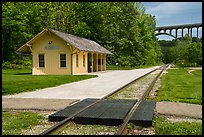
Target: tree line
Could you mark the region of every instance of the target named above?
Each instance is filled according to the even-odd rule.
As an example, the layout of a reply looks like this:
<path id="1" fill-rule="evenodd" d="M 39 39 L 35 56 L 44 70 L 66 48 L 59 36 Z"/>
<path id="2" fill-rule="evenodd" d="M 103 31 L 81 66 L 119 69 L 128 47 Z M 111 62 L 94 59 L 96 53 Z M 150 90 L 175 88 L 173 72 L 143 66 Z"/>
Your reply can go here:
<path id="1" fill-rule="evenodd" d="M 186 34 L 184 38 L 175 39 L 171 41 L 159 40 L 159 43 L 161 47 L 163 55 L 163 62 L 166 63 L 173 63 L 179 66 L 185 67 L 194 66 L 202 66 L 202 37 L 200 38 L 192 37 L 192 38 L 187 35 Z"/>
<path id="2" fill-rule="evenodd" d="M 132 67 L 146 65 L 154 65 L 161 62 L 162 58 L 162 52 L 156 37 L 155 34 L 155 30 L 156 24 L 155 17 L 145 13 L 145 9 L 141 3 L 137 2 L 2 2 L 2 58 L 3 62 L 7 62 L 19 64 L 28 63 L 26 64 L 31 64 L 31 59 L 22 55 L 16 54 L 16 50 L 45 28 L 47 27 L 85 38 L 95 41 L 107 49 L 115 55 L 109 56 L 107 60 L 108 65 L 114 64 L 117 62 L 121 66 L 128 66 Z"/>

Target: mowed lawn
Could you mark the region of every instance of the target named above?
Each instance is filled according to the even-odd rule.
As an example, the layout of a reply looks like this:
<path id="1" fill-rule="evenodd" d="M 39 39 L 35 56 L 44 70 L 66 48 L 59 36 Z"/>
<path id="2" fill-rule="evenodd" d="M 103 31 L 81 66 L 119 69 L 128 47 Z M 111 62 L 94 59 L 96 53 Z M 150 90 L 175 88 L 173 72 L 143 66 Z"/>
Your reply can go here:
<path id="1" fill-rule="evenodd" d="M 157 117 L 158 116 L 154 116 L 153 121 L 154 121 L 153 123 L 155 130 L 155 134 L 158 135 L 202 135 L 202 123 L 201 119 L 200 121 L 187 122 L 188 121 L 182 122 L 172 122 L 167 120 L 161 116 Z"/>
<path id="2" fill-rule="evenodd" d="M 2 135 L 19 135 L 21 134 L 23 129 L 33 129 L 31 128 L 42 123 L 43 117 L 37 113 L 33 112 L 15 112 L 9 111 L 11 112 L 2 112 Z"/>
<path id="3" fill-rule="evenodd" d="M 2 70 L 2 95 L 5 95 L 18 93 L 22 92 L 31 91 L 44 88 L 57 86 L 63 84 L 73 82 L 87 79 L 97 77 L 96 75 L 32 75 L 31 70 L 24 70 L 18 69 L 20 70 L 13 70 L 10 69 L 6 70 Z"/>
<path id="4" fill-rule="evenodd" d="M 160 101 L 165 101 L 180 102 L 196 104 L 202 104 L 202 70 L 195 70 L 189 73 L 189 70 L 191 69 L 169 69 L 167 74 L 163 75 L 161 81 L 161 86 L 158 92 L 157 100 Z"/>

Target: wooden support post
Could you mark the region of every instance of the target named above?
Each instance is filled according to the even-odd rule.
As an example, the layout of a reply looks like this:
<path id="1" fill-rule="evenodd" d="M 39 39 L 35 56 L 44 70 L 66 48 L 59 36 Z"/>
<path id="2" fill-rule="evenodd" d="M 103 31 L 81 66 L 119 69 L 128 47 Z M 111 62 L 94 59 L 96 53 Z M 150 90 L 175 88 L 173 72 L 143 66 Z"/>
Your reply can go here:
<path id="1" fill-rule="evenodd" d="M 102 71 L 102 54 L 100 54 L 100 65 L 101 63 L 100 67 L 100 71 Z"/>
<path id="2" fill-rule="evenodd" d="M 106 71 L 106 54 L 104 54 L 104 59 L 103 63 L 104 67 L 104 71 Z"/>
<path id="3" fill-rule="evenodd" d="M 96 53 L 96 72 L 98 72 L 98 53 Z"/>
<path id="4" fill-rule="evenodd" d="M 93 53 L 91 53 L 91 72 L 93 72 L 93 68 L 94 70 L 93 66 L 94 68 L 93 64 L 94 66 L 93 61 Z"/>
<path id="5" fill-rule="evenodd" d="M 32 47 L 33 46 L 29 44 L 25 44 L 28 46 L 32 53 L 33 53 Z"/>

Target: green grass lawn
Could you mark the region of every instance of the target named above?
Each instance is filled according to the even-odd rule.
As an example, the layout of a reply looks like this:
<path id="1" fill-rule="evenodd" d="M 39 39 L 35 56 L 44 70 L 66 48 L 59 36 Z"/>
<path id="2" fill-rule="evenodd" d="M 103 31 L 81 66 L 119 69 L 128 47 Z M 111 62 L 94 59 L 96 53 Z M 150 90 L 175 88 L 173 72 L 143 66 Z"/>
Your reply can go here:
<path id="1" fill-rule="evenodd" d="M 16 70 L 12 70 L 8 69 L 6 70 L 2 70 L 2 95 L 14 94 L 17 93 L 39 89 L 56 86 L 59 85 L 72 82 L 78 81 L 91 78 L 98 77 L 95 75 L 32 75 L 31 70 L 20 70 L 22 69 Z"/>
<path id="2" fill-rule="evenodd" d="M 202 70 L 196 70 L 191 72 L 191 74 L 187 73 L 189 69 L 170 69 L 167 74 L 163 75 L 161 81 L 161 86 L 158 92 L 157 101 L 163 101 L 180 102 L 196 104 L 202 104 Z"/>
<path id="3" fill-rule="evenodd" d="M 154 120 L 153 124 L 155 129 L 155 134 L 158 135 L 202 135 L 202 122 L 175 122 L 173 123 L 169 121 L 167 121 L 162 117 L 154 117 L 153 122 Z"/>
<path id="4" fill-rule="evenodd" d="M 21 130 L 26 129 L 32 128 L 34 126 L 40 124 L 40 123 L 43 119 L 43 116 L 40 115 L 36 113 L 32 112 L 2 112 L 2 135 L 19 135 L 21 134 Z"/>

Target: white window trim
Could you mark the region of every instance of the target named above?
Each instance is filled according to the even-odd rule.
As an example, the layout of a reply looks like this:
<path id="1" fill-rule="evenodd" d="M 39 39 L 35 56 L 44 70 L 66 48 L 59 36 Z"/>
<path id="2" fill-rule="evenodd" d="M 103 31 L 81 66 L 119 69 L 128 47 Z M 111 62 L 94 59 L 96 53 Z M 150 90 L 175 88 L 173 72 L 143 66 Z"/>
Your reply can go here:
<path id="1" fill-rule="evenodd" d="M 68 64 L 67 61 L 67 54 L 63 52 L 60 52 L 59 55 L 59 68 L 62 69 L 66 69 Z M 61 54 L 65 54 L 66 56 L 66 67 L 61 67 L 61 63 L 60 56 Z"/>
<path id="2" fill-rule="evenodd" d="M 45 53 L 41 53 L 43 52 L 37 54 L 38 62 L 38 68 L 43 69 L 47 68 L 46 67 L 46 60 L 45 62 L 46 57 Z M 45 55 L 44 56 L 44 67 L 40 67 L 39 56 L 41 54 Z"/>

